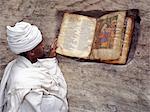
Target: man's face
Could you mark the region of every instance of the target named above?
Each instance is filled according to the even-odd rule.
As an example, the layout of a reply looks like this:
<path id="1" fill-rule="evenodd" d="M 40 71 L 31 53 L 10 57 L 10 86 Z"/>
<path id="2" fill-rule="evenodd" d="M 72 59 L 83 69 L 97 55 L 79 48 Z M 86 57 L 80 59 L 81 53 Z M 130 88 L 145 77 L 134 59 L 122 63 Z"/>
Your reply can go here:
<path id="1" fill-rule="evenodd" d="M 44 50 L 45 44 L 43 40 L 41 41 L 43 42 L 41 42 L 32 50 L 34 54 L 35 59 L 36 58 L 40 58 L 39 59 L 44 57 Z"/>

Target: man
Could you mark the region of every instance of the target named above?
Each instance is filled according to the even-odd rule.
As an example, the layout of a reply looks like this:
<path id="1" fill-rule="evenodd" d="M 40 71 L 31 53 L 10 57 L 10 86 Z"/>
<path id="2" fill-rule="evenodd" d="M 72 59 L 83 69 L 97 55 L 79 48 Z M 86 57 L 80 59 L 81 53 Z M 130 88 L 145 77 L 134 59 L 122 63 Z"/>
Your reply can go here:
<path id="1" fill-rule="evenodd" d="M 24 22 L 18 22 L 20 23 L 16 23 L 14 27 L 8 26 L 7 27 L 7 36 L 8 44 L 12 52 L 19 54 L 17 59 L 14 60 L 9 63 L 6 68 L 1 82 L 0 91 L 0 112 L 67 112 L 68 110 L 68 106 L 66 98 L 67 90 L 67 86 L 62 73 L 59 68 L 55 57 L 51 58 L 44 58 L 44 46 L 42 37 L 41 33 L 37 27 L 28 23 Z M 51 52 L 51 56 L 55 56 L 56 55 L 55 51 L 55 47 Z"/>

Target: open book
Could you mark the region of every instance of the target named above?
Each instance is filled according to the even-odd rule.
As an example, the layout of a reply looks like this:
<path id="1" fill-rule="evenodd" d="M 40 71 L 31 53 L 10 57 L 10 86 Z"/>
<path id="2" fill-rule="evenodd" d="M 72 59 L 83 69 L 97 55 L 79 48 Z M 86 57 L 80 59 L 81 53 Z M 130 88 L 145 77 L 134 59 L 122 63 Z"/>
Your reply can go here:
<path id="1" fill-rule="evenodd" d="M 108 63 L 121 64 L 125 64 L 127 59 L 128 54 L 131 41 L 132 34 L 134 26 L 134 21 L 132 17 L 130 17 L 126 16 L 126 11 L 118 11 L 116 12 L 112 12 L 104 15 L 98 18 L 90 17 L 82 15 L 77 14 L 67 13 L 64 14 L 58 37 L 58 44 L 57 42 L 58 47 L 56 50 L 56 52 L 62 55 L 86 59 L 95 60 Z"/>

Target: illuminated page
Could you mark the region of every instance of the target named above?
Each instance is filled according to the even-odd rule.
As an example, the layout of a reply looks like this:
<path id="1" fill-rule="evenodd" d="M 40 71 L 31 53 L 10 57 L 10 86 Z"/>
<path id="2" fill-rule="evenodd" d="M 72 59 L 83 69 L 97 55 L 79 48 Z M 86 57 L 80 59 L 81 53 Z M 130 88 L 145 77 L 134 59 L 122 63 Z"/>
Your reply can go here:
<path id="1" fill-rule="evenodd" d="M 122 46 L 122 33 L 124 28 L 124 24 L 126 13 L 125 11 L 120 11 L 122 12 L 115 12 L 107 14 L 99 18 L 97 21 L 96 33 L 93 45 L 92 52 L 90 56 L 90 59 L 107 60 L 109 60 L 118 59 L 120 56 Z"/>
<path id="2" fill-rule="evenodd" d="M 58 48 L 56 50 L 57 53 L 68 56 L 75 57 L 84 58 L 88 57 L 91 51 L 92 43 L 94 38 L 96 23 L 96 19 L 94 18 L 89 17 L 81 15 L 65 13 L 64 15 L 63 22 L 62 21 L 60 32 L 58 38 L 58 42 L 57 44 Z"/>
<path id="3" fill-rule="evenodd" d="M 126 25 L 125 23 L 126 27 L 125 34 L 124 33 L 123 43 L 121 55 L 119 59 L 110 61 L 105 61 L 106 63 L 119 64 L 125 64 L 127 59 L 128 54 L 131 42 L 132 35 L 133 31 L 134 23 L 132 19 L 128 17 L 126 19 Z"/>

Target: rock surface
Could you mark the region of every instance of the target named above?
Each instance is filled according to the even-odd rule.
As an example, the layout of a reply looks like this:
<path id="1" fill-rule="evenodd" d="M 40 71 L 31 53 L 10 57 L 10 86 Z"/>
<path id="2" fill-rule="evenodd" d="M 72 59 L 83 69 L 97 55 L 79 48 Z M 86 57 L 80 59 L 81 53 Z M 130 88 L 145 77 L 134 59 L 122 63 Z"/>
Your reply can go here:
<path id="1" fill-rule="evenodd" d="M 16 57 L 9 49 L 6 40 L 6 25 L 14 25 L 18 21 L 23 20 L 35 24 L 40 28 L 43 33 L 45 38 L 47 38 L 49 44 L 56 36 L 56 32 L 58 25 L 56 16 L 56 12 L 62 10 L 74 10 L 78 11 L 101 10 L 106 11 L 115 10 L 125 10 L 134 8 L 139 9 L 140 13 L 141 21 L 140 32 L 136 50 L 133 58 L 130 62 L 125 65 L 113 65 L 101 63 L 89 62 L 82 62 L 61 56 L 58 56 L 59 63 L 68 85 L 68 94 L 69 108 L 70 112 L 150 112 L 150 48 L 150 37 L 149 39 L 150 31 L 150 0 L 125 0 L 127 1 L 119 0 L 0 0 L 0 58 L 0 77 L 2 77 L 4 69 L 8 62 Z"/>

